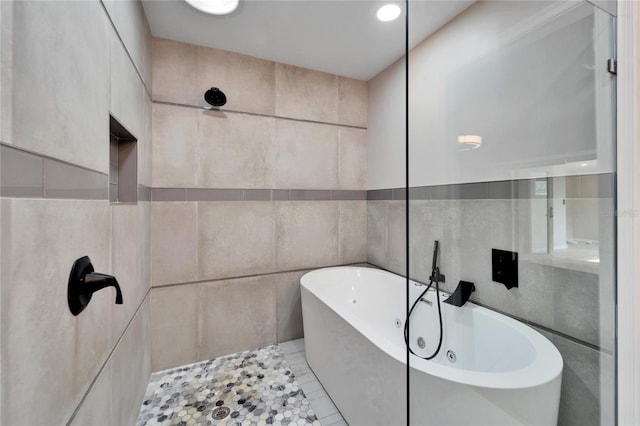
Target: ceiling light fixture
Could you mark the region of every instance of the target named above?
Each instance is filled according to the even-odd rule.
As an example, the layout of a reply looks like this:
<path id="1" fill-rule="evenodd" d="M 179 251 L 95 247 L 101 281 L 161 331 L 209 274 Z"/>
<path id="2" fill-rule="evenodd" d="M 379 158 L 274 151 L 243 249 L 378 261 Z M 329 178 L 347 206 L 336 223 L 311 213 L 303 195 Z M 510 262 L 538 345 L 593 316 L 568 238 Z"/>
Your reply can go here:
<path id="1" fill-rule="evenodd" d="M 401 7 L 395 4 L 388 4 L 379 8 L 376 15 L 379 20 L 385 22 L 394 20 L 399 17 L 401 13 Z"/>
<path id="2" fill-rule="evenodd" d="M 226 15 L 231 13 L 235 11 L 239 4 L 239 0 L 186 0 L 184 1 L 197 10 L 210 14 L 215 15 Z"/>

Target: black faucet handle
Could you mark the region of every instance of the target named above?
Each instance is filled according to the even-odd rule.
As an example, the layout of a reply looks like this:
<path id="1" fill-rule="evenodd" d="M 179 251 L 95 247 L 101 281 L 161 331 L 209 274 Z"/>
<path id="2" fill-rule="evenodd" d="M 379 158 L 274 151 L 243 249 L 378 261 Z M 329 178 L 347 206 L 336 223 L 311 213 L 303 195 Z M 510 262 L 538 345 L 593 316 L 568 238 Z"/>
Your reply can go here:
<path id="1" fill-rule="evenodd" d="M 84 280 L 85 284 L 83 288 L 85 292 L 93 293 L 97 291 L 110 286 L 115 287 L 116 291 L 116 297 L 115 304 L 123 304 L 122 293 L 117 279 L 113 276 L 101 273 L 92 272 L 87 274 L 86 273 Z"/>
<path id="2" fill-rule="evenodd" d="M 117 279 L 113 276 L 95 272 L 92 263 L 87 255 L 76 260 L 72 267 L 68 283 L 68 304 L 71 311 L 74 316 L 78 315 L 85 308 L 92 298 L 93 293 L 107 287 L 114 287 L 116 290 L 116 295 L 115 304 L 123 304 L 122 293 Z"/>

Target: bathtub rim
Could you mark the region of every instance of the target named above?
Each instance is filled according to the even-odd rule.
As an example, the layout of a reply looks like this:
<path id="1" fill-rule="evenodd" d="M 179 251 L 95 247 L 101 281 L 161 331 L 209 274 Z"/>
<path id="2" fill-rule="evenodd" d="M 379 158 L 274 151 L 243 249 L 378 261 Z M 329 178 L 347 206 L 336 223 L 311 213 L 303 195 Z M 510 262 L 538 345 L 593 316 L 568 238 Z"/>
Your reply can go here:
<path id="1" fill-rule="evenodd" d="M 487 315 L 520 333 L 532 344 L 536 352 L 533 363 L 525 367 L 505 372 L 482 372 L 470 370 L 465 370 L 430 361 L 424 360 L 414 355 L 410 357 L 410 369 L 427 374 L 446 380 L 477 387 L 495 389 L 520 389 L 531 388 L 547 384 L 561 377 L 563 369 L 563 360 L 560 353 L 553 343 L 539 332 L 526 324 L 506 315 L 488 308 L 468 302 L 460 309 L 473 309 L 480 315 Z M 354 266 L 339 266 L 315 269 L 303 275 L 300 280 L 301 287 L 323 302 L 326 306 L 342 318 L 379 349 L 396 360 L 406 365 L 406 356 L 405 345 L 398 346 L 378 331 L 369 327 L 363 319 L 353 315 L 346 317 L 344 313 L 332 306 L 315 291 L 311 280 L 323 272 L 334 270 L 358 270 L 373 274 L 378 274 L 405 282 L 406 278 L 388 271 L 375 268 Z M 413 279 L 409 283 L 416 283 Z"/>

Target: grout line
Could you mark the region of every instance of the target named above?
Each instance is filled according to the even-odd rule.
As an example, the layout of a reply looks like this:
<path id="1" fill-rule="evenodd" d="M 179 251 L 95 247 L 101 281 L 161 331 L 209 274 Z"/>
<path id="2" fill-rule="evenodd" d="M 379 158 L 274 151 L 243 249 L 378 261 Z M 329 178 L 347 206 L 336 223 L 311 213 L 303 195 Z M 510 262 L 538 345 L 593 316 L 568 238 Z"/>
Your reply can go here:
<path id="1" fill-rule="evenodd" d="M 233 110 L 186 104 L 166 101 L 158 100 L 151 101 L 156 104 L 203 110 L 208 111 L 214 111 L 223 113 L 244 114 L 254 116 L 272 118 L 280 119 L 290 121 L 334 126 L 339 127 L 367 130 L 367 127 L 352 125 L 329 122 L 318 121 L 314 120 L 293 118 L 294 117 L 281 116 L 273 114 L 267 114 L 244 111 Z"/>
<path id="2" fill-rule="evenodd" d="M 366 262 L 354 262 L 356 263 L 338 264 L 325 266 L 291 270 L 286 270 L 270 272 L 259 274 L 244 275 L 210 279 L 206 279 L 182 282 L 176 283 L 156 285 L 152 285 L 151 289 L 159 288 L 163 288 L 197 284 L 202 283 L 218 282 L 230 280 L 241 279 L 274 275 L 297 272 L 311 271 L 317 269 L 334 267 L 345 266 L 354 266 L 362 264 Z"/>

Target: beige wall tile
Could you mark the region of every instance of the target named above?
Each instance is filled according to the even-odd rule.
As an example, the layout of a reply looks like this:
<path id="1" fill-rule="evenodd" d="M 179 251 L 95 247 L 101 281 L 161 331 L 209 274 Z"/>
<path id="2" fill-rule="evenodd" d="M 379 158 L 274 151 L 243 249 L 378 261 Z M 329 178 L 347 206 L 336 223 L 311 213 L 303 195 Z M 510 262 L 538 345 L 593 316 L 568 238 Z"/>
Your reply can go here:
<path id="1" fill-rule="evenodd" d="M 406 271 L 406 203 L 403 201 L 390 201 L 388 206 L 387 239 L 387 247 L 386 251 L 387 259 L 386 264 L 388 269 L 396 273 L 405 275 Z"/>
<path id="2" fill-rule="evenodd" d="M 149 282 L 149 204 L 127 207 L 128 217 L 118 214 L 112 221 L 110 203 L 103 201 L 35 200 L 3 200 L 2 343 L 3 379 L 1 424 L 66 424 L 95 378 L 95 383 L 76 417 L 75 424 L 119 424 L 112 416 L 110 364 L 105 362 L 141 300 Z M 2 6 L 2 105 L 6 105 L 5 89 L 21 95 L 11 101 L 16 115 L 3 113 L 3 141 L 12 142 L 21 147 L 106 173 L 109 169 L 109 114 L 111 110 L 139 139 L 144 132 L 142 123 L 146 117 L 150 139 L 151 107 L 143 112 L 144 87 L 119 41 L 100 2 L 25 2 Z M 109 287 L 94 295 L 89 306 L 76 318 L 69 312 L 66 295 L 69 270 L 73 261 L 84 255 L 89 255 L 97 271 L 116 275 L 123 285 L 124 305 L 114 305 L 115 291 Z M 129 40 L 138 36 L 141 52 L 147 54 L 148 28 L 130 19 L 133 10 L 144 20 L 141 3 L 128 1 L 119 14 L 116 25 L 127 20 L 128 29 L 120 32 L 127 46 L 133 45 Z M 128 398 L 128 424 L 136 420 L 131 414 L 139 404 L 134 398 Z M 33 404 L 34 389 L 47 389 L 37 398 L 39 403 Z M 112 257 L 112 242 L 122 248 L 117 257 Z M 131 375 L 139 383 L 137 393 L 147 377 Z M 138 340 L 139 346 L 148 351 L 148 340 Z M 9 82 L 7 75 L 20 77 Z M 11 30 L 11 44 L 5 36 Z M 10 53 L 3 48 L 13 45 Z M 33 99 L 40 99 L 35 109 Z"/>
<path id="3" fill-rule="evenodd" d="M 198 311 L 200 315 L 198 323 L 199 343 L 199 359 L 207 359 L 244 350 L 253 349 L 276 343 L 276 293 L 273 279 L 270 275 L 256 277 L 199 284 L 200 290 Z"/>
<path id="4" fill-rule="evenodd" d="M 198 267 L 197 263 L 198 255 L 198 215 L 197 202 L 168 202 L 166 203 L 151 203 L 151 273 L 153 285 L 170 284 L 197 280 Z"/>
<path id="5" fill-rule="evenodd" d="M 12 91 L 13 53 L 13 16 L 14 2 L 0 2 L 0 110 L 3 112 L 0 115 L 0 140 L 6 143 L 12 143 L 13 139 L 12 134 L 12 105 L 13 89 Z"/>
<path id="6" fill-rule="evenodd" d="M 151 230 L 151 216 L 152 202 L 139 202 L 139 206 L 141 206 L 139 213 L 143 218 L 141 221 L 141 234 L 142 238 L 141 243 L 142 244 L 141 251 L 144 258 L 142 261 L 141 270 L 141 280 L 140 287 L 150 288 L 152 284 L 151 275 L 151 269 L 152 261 L 151 254 L 152 250 L 151 237 L 152 239 Z"/>
<path id="7" fill-rule="evenodd" d="M 114 420 L 114 414 L 112 398 L 112 378 L 111 363 L 107 363 L 105 367 L 96 380 L 91 390 L 90 390 L 75 416 L 71 422 L 71 426 L 89 426 L 112 425 L 117 424 Z"/>
<path id="8" fill-rule="evenodd" d="M 143 303 L 115 349 L 110 359 L 112 379 L 112 396 L 114 412 L 114 424 L 119 425 L 136 424 L 137 419 L 149 379 L 151 371 L 150 346 L 150 316 L 149 297 Z"/>
<path id="9" fill-rule="evenodd" d="M 213 188 L 273 188 L 275 184 L 275 163 L 276 155 L 275 132 L 275 118 L 250 115 L 204 111 L 199 114 L 199 134 L 198 138 L 199 150 L 198 186 Z"/>
<path id="10" fill-rule="evenodd" d="M 339 128 L 338 179 L 339 183 L 338 185 L 339 189 L 367 190 L 367 144 L 366 129 L 343 128 Z"/>
<path id="11" fill-rule="evenodd" d="M 339 77 L 339 96 L 338 107 L 339 123 L 354 126 L 367 127 L 368 91 L 367 82 L 344 77 Z"/>
<path id="12" fill-rule="evenodd" d="M 276 271 L 275 253 L 276 241 L 276 228 L 275 207 L 273 203 L 257 202 L 200 202 L 198 208 L 199 268 L 199 279 L 205 279 L 241 276 Z"/>
<path id="13" fill-rule="evenodd" d="M 409 258 L 411 278 L 423 282 L 427 282 L 430 275 L 432 266 L 429 259 L 434 247 L 434 241 L 437 240 L 441 243 L 439 256 L 440 262 L 440 267 L 445 274 L 453 274 L 450 264 L 454 256 L 458 261 L 456 252 L 458 248 L 452 249 L 453 235 L 444 235 L 445 223 L 451 226 L 456 226 L 456 215 L 448 215 L 444 209 L 441 201 L 419 200 L 411 199 L 409 203 L 409 213 L 410 235 L 409 233 L 410 254 Z M 452 284 L 454 290 L 457 282 Z"/>
<path id="14" fill-rule="evenodd" d="M 134 66 L 123 47 L 115 31 L 111 28 L 110 35 L 111 44 L 110 55 L 110 112 L 118 121 L 121 124 L 139 140 L 143 135 L 143 86 Z"/>
<path id="15" fill-rule="evenodd" d="M 71 423 L 72 425 L 85 426 L 120 425 L 135 424 L 148 382 L 151 370 L 150 358 L 149 299 L 147 298 L 142 305 L 108 360 L 103 369 L 84 399 Z"/>
<path id="16" fill-rule="evenodd" d="M 326 122 L 338 123 L 338 76 L 288 65 L 276 63 L 276 115 L 280 116 Z"/>
<path id="17" fill-rule="evenodd" d="M 153 187 L 152 178 L 152 131 L 152 111 L 153 105 L 144 88 L 141 88 L 143 100 L 143 130 L 141 135 L 138 140 L 138 183 L 149 187 Z"/>
<path id="18" fill-rule="evenodd" d="M 159 104 L 153 104 L 152 165 L 153 187 L 195 187 L 197 183 L 197 152 L 198 116 L 201 112 L 195 109 Z"/>
<path id="19" fill-rule="evenodd" d="M 146 295 L 150 285 L 148 274 L 150 258 L 149 235 L 150 207 L 148 202 L 145 207 L 141 204 L 135 205 L 115 205 L 111 207 L 112 231 L 112 242 L 111 253 L 113 274 L 118 279 L 123 295 L 124 304 L 113 311 L 113 319 L 112 336 L 115 342 L 121 335 Z"/>
<path id="20" fill-rule="evenodd" d="M 218 87 L 227 95 L 227 103 L 224 108 L 232 110 L 274 115 L 275 111 L 275 63 L 253 57 L 206 47 L 198 47 L 197 56 L 197 85 L 202 90 L 201 99 L 206 90 L 212 87 Z M 203 99 L 200 104 L 207 105 Z"/>
<path id="21" fill-rule="evenodd" d="M 287 202 L 279 203 L 277 214 L 277 265 L 279 270 L 289 270 L 334 265 L 338 263 L 338 204 L 334 202 Z"/>
<path id="22" fill-rule="evenodd" d="M 459 245 L 455 256 L 461 268 L 461 274 L 465 275 L 467 281 L 486 279 L 491 277 L 491 244 L 493 236 L 497 231 L 490 226 L 492 219 L 497 213 L 490 208 L 494 200 L 462 200 L 451 203 L 461 207 L 461 221 L 458 231 L 460 236 L 456 240 Z M 493 248 L 509 249 L 509 247 L 494 247 Z M 457 285 L 457 282 L 450 282 L 449 285 Z"/>
<path id="23" fill-rule="evenodd" d="M 197 283 L 177 286 L 157 288 L 152 288 L 150 296 L 151 321 L 150 325 L 151 333 L 151 371 L 157 371 L 194 362 L 199 360 L 197 352 L 197 318 L 199 306 L 198 302 L 199 298 Z"/>
<path id="24" fill-rule="evenodd" d="M 333 189 L 337 188 L 338 128 L 334 126 L 285 120 L 278 120 L 276 133 L 277 153 L 276 166 L 277 170 L 276 187 L 290 189 Z"/>
<path id="25" fill-rule="evenodd" d="M 274 275 L 273 278 L 276 284 L 277 298 L 277 341 L 280 343 L 303 337 L 304 334 L 303 329 L 301 299 L 300 284 L 300 279 L 307 271 L 299 271 L 295 272 Z"/>
<path id="26" fill-rule="evenodd" d="M 351 263 L 366 262 L 367 256 L 366 250 L 367 242 L 367 201 L 339 201 L 339 263 L 344 264 Z"/>
<path id="27" fill-rule="evenodd" d="M 387 233 L 388 201 L 367 201 L 367 262 L 386 268 L 387 255 L 386 257 L 387 243 Z"/>
<path id="28" fill-rule="evenodd" d="M 151 42 L 152 50 L 152 96 L 155 101 L 163 101 L 193 105 L 205 105 L 203 98 L 204 90 L 198 84 L 196 63 L 198 46 L 153 37 Z"/>
<path id="29" fill-rule="evenodd" d="M 151 83 L 150 78 L 151 72 L 150 68 L 151 42 L 150 30 L 147 22 L 145 13 L 141 2 L 133 1 L 105 0 L 103 2 L 119 35 L 131 56 L 136 67 L 150 88 Z"/>
<path id="30" fill-rule="evenodd" d="M 12 71 L 13 93 L 21 95 L 13 97 L 13 143 L 18 146 L 103 172 L 108 172 L 108 159 L 109 133 L 108 122 L 109 100 L 109 64 L 110 36 L 109 21 L 100 3 L 92 2 L 73 3 L 61 2 L 16 2 L 14 6 Z"/>
<path id="31" fill-rule="evenodd" d="M 111 310 L 116 294 L 112 289 L 106 289 L 94 295 L 90 305 L 76 318 L 70 313 L 67 303 L 67 285 L 69 271 L 74 260 L 84 255 L 89 255 L 97 271 L 109 273 L 110 221 L 108 203 L 99 201 L 13 200 L 2 202 L 2 323 L 3 401 L 2 424 L 40 424 L 45 417 L 48 423 L 61 424 L 68 420 L 107 356 L 112 343 L 110 337 Z M 38 404 L 33 404 L 34 389 L 48 389 L 38 396 Z"/>

